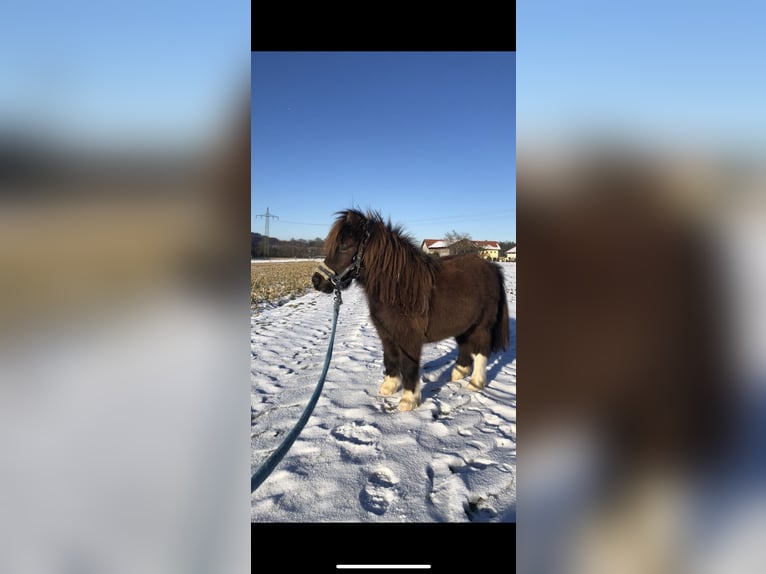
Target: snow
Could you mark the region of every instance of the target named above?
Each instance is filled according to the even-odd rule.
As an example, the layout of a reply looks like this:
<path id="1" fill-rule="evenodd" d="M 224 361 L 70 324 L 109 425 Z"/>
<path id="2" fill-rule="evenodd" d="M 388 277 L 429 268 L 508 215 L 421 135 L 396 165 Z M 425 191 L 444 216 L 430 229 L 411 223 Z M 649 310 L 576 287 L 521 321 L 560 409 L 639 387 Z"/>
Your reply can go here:
<path id="1" fill-rule="evenodd" d="M 278 467 L 251 496 L 251 521 L 261 522 L 515 522 L 516 516 L 516 263 L 503 263 L 509 307 L 512 345 L 508 351 L 491 356 L 487 366 L 488 386 L 479 393 L 467 390 L 467 380 L 450 382 L 450 373 L 456 357 L 455 339 L 424 345 L 421 363 L 422 404 L 411 413 L 396 410 L 401 392 L 389 398 L 377 394 L 384 375 L 382 347 L 371 322 L 363 291 L 356 284 L 344 291 L 332 359 L 322 394 L 309 421 Z M 288 304 L 251 313 L 252 469 L 253 473 L 295 425 L 316 385 L 323 367 L 332 320 L 333 296 L 312 291 Z"/>

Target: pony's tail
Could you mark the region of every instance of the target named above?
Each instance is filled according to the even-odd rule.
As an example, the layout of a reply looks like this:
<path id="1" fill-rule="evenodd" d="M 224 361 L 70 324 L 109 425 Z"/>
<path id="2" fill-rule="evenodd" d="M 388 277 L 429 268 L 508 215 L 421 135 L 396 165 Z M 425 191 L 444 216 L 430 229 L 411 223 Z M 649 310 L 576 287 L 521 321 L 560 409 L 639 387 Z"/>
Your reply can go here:
<path id="1" fill-rule="evenodd" d="M 503 271 L 499 266 L 495 266 L 497 273 L 499 288 L 499 301 L 496 320 L 492 330 L 491 351 L 494 352 L 504 351 L 508 349 L 510 344 L 509 337 L 509 315 Z"/>

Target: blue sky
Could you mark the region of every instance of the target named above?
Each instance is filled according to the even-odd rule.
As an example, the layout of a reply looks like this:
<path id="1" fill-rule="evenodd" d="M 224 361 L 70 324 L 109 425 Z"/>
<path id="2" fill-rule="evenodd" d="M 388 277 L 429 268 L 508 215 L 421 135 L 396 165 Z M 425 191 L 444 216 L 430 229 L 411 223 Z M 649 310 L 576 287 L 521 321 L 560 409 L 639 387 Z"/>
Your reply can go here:
<path id="1" fill-rule="evenodd" d="M 215 130 L 230 118 L 233 109 L 247 89 L 250 51 L 250 2 L 242 0 L 225 0 L 214 3 L 199 3 L 170 0 L 161 2 L 104 0 L 36 1 L 4 0 L 0 20 L 0 125 L 14 123 L 20 127 L 40 129 L 47 135 L 62 135 L 71 140 L 98 144 L 123 141 L 185 143 L 202 139 L 211 140 Z"/>
<path id="2" fill-rule="evenodd" d="M 280 218 L 271 220 L 270 235 L 281 239 L 325 237 L 336 211 L 353 206 L 380 211 L 383 216 L 403 225 L 416 240 L 441 237 L 451 230 L 468 233 L 476 240 L 515 241 L 515 54 L 511 52 L 253 52 L 251 61 L 252 137 L 251 231 L 264 233 L 264 220 L 254 217 L 269 210 Z"/>
<path id="3" fill-rule="evenodd" d="M 637 140 L 667 142 L 684 146 L 763 149 L 766 142 L 766 84 L 764 38 L 766 11 L 762 3 L 750 2 L 663 1 L 625 2 L 586 0 L 575 2 L 542 0 L 517 2 L 517 55 L 518 142 L 542 134 L 587 134 L 588 130 L 622 132 Z"/>

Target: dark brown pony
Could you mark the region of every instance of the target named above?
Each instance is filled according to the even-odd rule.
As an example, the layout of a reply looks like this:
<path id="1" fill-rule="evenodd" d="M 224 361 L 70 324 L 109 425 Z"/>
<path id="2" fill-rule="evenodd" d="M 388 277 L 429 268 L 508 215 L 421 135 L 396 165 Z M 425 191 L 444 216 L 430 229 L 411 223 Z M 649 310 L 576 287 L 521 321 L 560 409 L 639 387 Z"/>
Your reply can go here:
<path id="1" fill-rule="evenodd" d="M 331 294 L 336 286 L 345 290 L 354 279 L 364 288 L 372 320 L 383 345 L 385 377 L 380 389 L 381 395 L 392 395 L 404 387 L 398 410 L 412 410 L 420 403 L 419 372 L 422 344 L 454 337 L 458 344 L 458 357 L 451 375 L 453 382 L 467 377 L 473 362 L 473 370 L 468 387 L 472 390 L 482 390 L 486 383 L 486 364 L 491 353 L 507 349 L 509 344 L 509 321 L 503 274 L 500 267 L 473 254 L 434 259 L 423 253 L 400 227 L 385 223 L 378 212 L 340 211 L 326 239 L 326 257 L 312 277 L 314 288 Z"/>

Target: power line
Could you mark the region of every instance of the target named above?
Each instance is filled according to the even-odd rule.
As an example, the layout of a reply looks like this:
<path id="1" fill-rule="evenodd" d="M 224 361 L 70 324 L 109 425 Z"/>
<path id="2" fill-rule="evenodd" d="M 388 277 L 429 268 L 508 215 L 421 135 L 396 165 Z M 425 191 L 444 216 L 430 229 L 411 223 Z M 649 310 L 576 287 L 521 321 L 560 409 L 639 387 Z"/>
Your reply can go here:
<path id="1" fill-rule="evenodd" d="M 417 219 L 406 220 L 406 223 L 423 223 L 432 222 L 436 223 L 441 222 L 451 222 L 458 223 L 464 221 L 480 221 L 490 219 L 503 219 L 513 214 L 513 210 L 503 210 L 484 214 L 466 214 Z M 324 227 L 328 227 L 331 222 L 318 223 L 287 220 L 280 220 L 281 222 L 290 224 L 299 225 Z"/>
<path id="2" fill-rule="evenodd" d="M 447 216 L 443 216 L 431 218 L 417 219 L 407 220 L 411 223 L 438 222 L 444 222 L 452 220 L 456 222 L 463 221 L 473 221 L 485 218 L 502 218 L 513 213 L 513 210 L 503 210 L 485 214 L 466 214 Z"/>
<path id="3" fill-rule="evenodd" d="M 326 227 L 330 225 L 329 223 L 315 223 L 301 222 L 286 220 L 280 220 L 284 223 L 294 224 L 298 225 L 317 226 Z"/>

